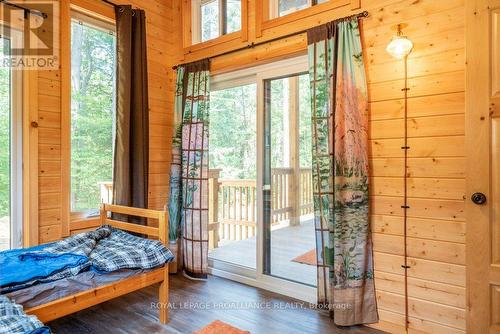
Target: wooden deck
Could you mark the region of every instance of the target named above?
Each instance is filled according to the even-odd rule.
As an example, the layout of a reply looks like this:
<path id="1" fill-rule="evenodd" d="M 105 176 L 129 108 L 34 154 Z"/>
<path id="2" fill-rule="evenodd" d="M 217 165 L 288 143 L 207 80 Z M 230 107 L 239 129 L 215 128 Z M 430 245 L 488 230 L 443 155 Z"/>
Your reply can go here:
<path id="1" fill-rule="evenodd" d="M 180 275 L 171 275 L 170 284 L 170 322 L 165 325 L 159 323 L 157 310 L 154 306 L 158 299 L 157 293 L 158 287 L 154 286 L 132 293 L 48 323 L 55 334 L 107 334 L 111 333 L 134 334 L 144 333 L 159 334 L 176 334 L 193 333 L 215 320 L 220 320 L 238 328 L 249 331 L 253 334 L 282 333 L 293 334 L 315 334 L 319 333 L 330 334 L 378 334 L 383 332 L 361 326 L 346 328 L 336 327 L 327 314 L 309 308 L 305 303 L 303 308 L 255 307 L 260 303 L 268 303 L 275 305 L 290 304 L 298 301 L 276 294 L 217 277 L 210 276 L 207 282 L 189 280 Z M 244 306 L 234 305 L 230 303 L 240 303 Z"/>
<path id="2" fill-rule="evenodd" d="M 299 226 L 290 226 L 279 228 L 273 228 L 271 235 L 271 274 L 275 276 L 314 286 L 316 286 L 317 277 L 316 274 L 316 266 L 298 263 L 291 260 L 311 250 L 315 249 L 315 236 L 313 220 L 309 219 L 301 222 Z M 236 241 L 220 242 L 219 247 L 214 249 L 209 252 L 209 258 L 216 260 L 237 264 L 246 267 L 256 269 L 256 237 L 252 237 L 244 240 Z"/>

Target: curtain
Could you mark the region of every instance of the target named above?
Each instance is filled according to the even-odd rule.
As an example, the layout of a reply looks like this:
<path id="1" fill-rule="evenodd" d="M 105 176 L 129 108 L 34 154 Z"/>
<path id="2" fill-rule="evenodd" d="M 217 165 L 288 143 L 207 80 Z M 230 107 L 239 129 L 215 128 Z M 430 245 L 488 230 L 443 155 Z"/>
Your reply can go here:
<path id="1" fill-rule="evenodd" d="M 378 322 L 378 318 L 373 277 L 373 259 L 368 210 L 367 101 L 367 88 L 358 20 L 340 20 L 310 29 L 308 33 L 308 50 L 311 91 L 313 141 L 312 146 L 313 191 L 314 215 L 317 249 L 318 303 L 329 311 L 337 325 L 345 326 Z"/>
<path id="2" fill-rule="evenodd" d="M 173 154 L 171 167 L 170 180 L 169 213 L 169 235 L 170 241 L 175 241 L 180 237 L 182 241 L 182 259 L 185 274 L 190 277 L 203 279 L 207 277 L 208 263 L 208 132 L 209 110 L 209 64 L 208 59 L 182 66 L 177 69 L 177 85 L 174 112 L 174 124 L 175 130 L 172 147 Z"/>
<path id="3" fill-rule="evenodd" d="M 117 54 L 116 132 L 114 154 L 113 183 L 113 204 L 145 208 L 148 204 L 148 173 L 149 151 L 149 136 L 147 62 L 146 45 L 145 14 L 143 10 L 133 9 L 129 6 L 120 6 L 116 8 Z M 145 220 L 131 217 L 127 220 L 135 223 L 146 224 Z"/>

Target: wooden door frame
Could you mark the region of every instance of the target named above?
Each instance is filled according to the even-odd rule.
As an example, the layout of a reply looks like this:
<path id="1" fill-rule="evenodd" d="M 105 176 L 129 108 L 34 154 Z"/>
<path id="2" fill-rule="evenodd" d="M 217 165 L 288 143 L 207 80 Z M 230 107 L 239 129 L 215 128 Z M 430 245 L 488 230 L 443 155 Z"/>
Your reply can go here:
<path id="1" fill-rule="evenodd" d="M 483 192 L 490 200 L 492 195 L 491 176 L 490 139 L 491 135 L 490 120 L 490 112 L 491 80 L 484 80 L 490 78 L 491 50 L 490 42 L 491 36 L 491 8 L 500 7 L 500 0 L 466 0 L 466 51 L 467 55 L 466 76 L 466 154 L 467 158 L 466 169 L 466 196 L 465 200 L 466 218 L 466 283 L 467 305 L 467 333 L 478 334 L 488 333 L 491 321 L 491 289 L 490 285 L 491 233 L 490 217 L 491 207 L 488 201 L 485 205 L 475 205 L 470 199 L 472 194 L 476 192 Z"/>

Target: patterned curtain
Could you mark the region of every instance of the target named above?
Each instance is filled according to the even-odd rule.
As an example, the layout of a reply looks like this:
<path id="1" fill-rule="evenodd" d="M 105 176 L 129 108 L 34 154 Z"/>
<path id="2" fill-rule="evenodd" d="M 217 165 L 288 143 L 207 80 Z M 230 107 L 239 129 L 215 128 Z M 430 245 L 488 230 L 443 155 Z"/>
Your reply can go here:
<path id="1" fill-rule="evenodd" d="M 378 318 L 373 277 L 373 260 L 368 211 L 367 100 L 367 89 L 358 21 L 354 20 L 339 20 L 308 30 L 308 53 L 310 70 L 313 135 L 312 153 L 313 161 L 313 196 L 317 250 L 318 276 L 318 303 L 329 310 L 337 325 L 345 326 L 378 322 Z"/>
<path id="2" fill-rule="evenodd" d="M 174 135 L 172 147 L 173 156 L 170 177 L 169 218 L 169 241 L 175 241 L 180 237 L 182 241 L 182 257 L 185 275 L 195 278 L 206 278 L 208 265 L 208 132 L 209 110 L 209 64 L 208 59 L 179 67 L 177 71 L 177 84 L 174 113 Z"/>

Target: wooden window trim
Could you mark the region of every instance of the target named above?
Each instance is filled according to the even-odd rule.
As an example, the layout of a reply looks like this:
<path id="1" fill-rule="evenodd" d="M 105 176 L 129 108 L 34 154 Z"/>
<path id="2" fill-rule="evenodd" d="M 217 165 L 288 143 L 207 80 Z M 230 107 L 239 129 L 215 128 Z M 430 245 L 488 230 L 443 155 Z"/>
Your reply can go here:
<path id="1" fill-rule="evenodd" d="M 184 49 L 184 53 L 189 53 L 210 48 L 236 40 L 241 40 L 241 33 L 242 32 L 239 31 L 224 35 L 214 39 L 201 43 L 195 44 L 191 46 Z"/>
<path id="2" fill-rule="evenodd" d="M 84 14 L 102 21 L 106 21 L 113 24 L 115 23 L 115 13 L 114 8 L 102 2 L 97 1 L 93 0 L 70 0 L 71 4 L 71 10 L 75 10 Z"/>
<path id="3" fill-rule="evenodd" d="M 72 11 L 78 12 L 96 19 L 102 21 L 114 24 L 115 20 L 114 8 L 103 3 L 90 0 L 60 0 L 61 12 L 60 27 L 61 57 L 60 61 L 61 67 L 61 169 L 62 185 L 61 189 L 62 197 L 62 237 L 70 236 L 70 223 L 74 220 L 80 220 L 84 219 L 82 213 L 71 212 L 71 105 L 71 27 Z M 90 216 L 89 220 L 94 219 Z"/>
<path id="4" fill-rule="evenodd" d="M 22 123 L 23 135 L 23 154 L 23 171 L 22 175 L 23 185 L 22 187 L 23 191 L 23 247 L 29 247 L 39 245 L 39 201 L 38 197 L 39 193 L 38 186 L 39 169 L 38 154 L 38 70 L 23 71 L 23 119 Z"/>
<path id="5" fill-rule="evenodd" d="M 242 33 L 246 32 L 247 36 L 226 35 L 210 41 L 184 48 L 184 56 L 183 61 L 188 62 L 193 61 L 246 46 L 251 42 L 262 42 L 285 34 L 303 30 L 309 28 L 313 22 L 318 22 L 315 17 L 321 17 L 322 22 L 330 21 L 329 17 L 340 17 L 349 15 L 352 10 L 359 9 L 361 4 L 360 0 L 331 0 L 290 14 L 285 16 L 273 19 L 269 19 L 269 10 L 270 0 L 255 0 L 255 7 L 252 7 L 252 13 L 249 13 L 247 8 L 245 8 L 246 15 L 243 15 L 242 19 L 247 21 L 242 25 L 248 29 L 242 29 Z M 298 54 L 296 48 L 300 40 L 304 40 L 304 35 L 290 37 L 285 43 L 290 43 L 294 45 L 294 50 L 289 55 L 294 55 Z M 248 18 L 252 18 L 252 22 L 254 34 L 248 35 L 249 28 L 248 23 Z M 219 59 L 214 59 L 213 64 L 219 63 Z M 184 0 L 186 4 L 192 0 Z M 241 68 L 245 64 L 240 64 L 238 68 Z M 189 15 L 183 15 L 183 17 L 189 17 Z M 184 33 L 185 37 L 189 34 Z"/>
<path id="6" fill-rule="evenodd" d="M 331 0 L 326 2 L 291 13 L 281 17 L 271 18 L 267 20 L 262 22 L 262 30 L 265 30 L 307 18 L 313 16 L 317 15 L 323 12 L 346 6 L 351 6 L 352 0 Z M 270 7 L 270 1 L 277 1 L 275 0 L 262 0 L 269 3 L 268 9 Z M 270 15 L 266 16 L 270 18 Z"/>
<path id="7" fill-rule="evenodd" d="M 240 42 L 244 42 L 248 40 L 248 0 L 241 0 L 241 30 L 227 34 L 222 35 L 216 38 L 203 42 L 193 44 L 193 33 L 192 10 L 193 12 L 192 4 L 192 0 L 183 0 L 182 9 L 183 42 L 184 54 L 188 54 L 194 52 L 211 48 L 218 45 L 236 41 Z M 198 18 L 201 14 L 200 12 L 197 16 Z"/>
<path id="8" fill-rule="evenodd" d="M 255 12 L 250 13 L 251 23 L 255 28 L 255 34 L 250 34 L 245 43 L 241 38 L 215 39 L 202 45 L 197 45 L 184 49 L 184 55 L 183 62 L 189 62 L 194 61 L 243 47 L 252 43 L 258 43 L 291 33 L 303 30 L 306 27 L 311 27 L 320 23 L 328 22 L 335 18 L 350 15 L 352 10 L 358 9 L 359 0 L 333 0 L 278 18 L 270 20 L 266 16 L 266 7 L 271 0 L 255 0 Z M 213 59 L 211 67 L 213 72 L 217 69 L 224 71 L 251 66 L 247 61 L 267 62 L 271 59 L 279 59 L 304 53 L 307 46 L 307 35 L 301 34 L 267 45 L 259 46 L 251 51 L 239 53 L 239 60 L 235 61 L 235 55 L 230 55 Z M 231 66 L 225 66 L 224 63 L 230 62 Z M 274 50 L 271 55 L 270 50 Z M 245 58 L 245 54 L 250 55 Z"/>
<path id="9" fill-rule="evenodd" d="M 289 14 L 286 14 L 282 16 L 279 15 L 279 1 L 281 0 L 269 0 L 269 13 L 268 17 L 272 19 L 283 17 L 299 11 L 301 11 L 314 6 L 317 5 L 317 0 L 307 0 L 307 7 L 303 9 L 299 9 L 294 11 Z"/>

